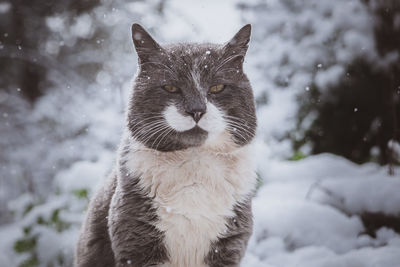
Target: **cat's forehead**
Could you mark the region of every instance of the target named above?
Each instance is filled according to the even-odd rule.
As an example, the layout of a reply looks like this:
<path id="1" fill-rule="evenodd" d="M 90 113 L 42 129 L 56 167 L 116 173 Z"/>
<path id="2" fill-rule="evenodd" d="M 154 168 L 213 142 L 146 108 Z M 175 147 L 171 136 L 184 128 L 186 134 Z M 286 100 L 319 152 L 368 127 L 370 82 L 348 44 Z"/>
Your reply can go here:
<path id="1" fill-rule="evenodd" d="M 179 61 L 185 65 L 190 65 L 187 67 L 192 67 L 196 65 L 210 64 L 216 61 L 220 58 L 222 51 L 222 46 L 220 45 L 208 43 L 201 44 L 193 43 L 181 43 L 177 44 L 173 44 L 165 46 L 164 48 L 166 52 L 170 57 L 170 59 Z"/>
<path id="2" fill-rule="evenodd" d="M 186 77 L 190 80 L 196 79 L 198 83 L 201 77 L 203 80 L 219 63 L 220 59 L 223 54 L 223 46 L 221 45 L 209 43 L 204 43 L 200 44 L 196 43 L 179 43 L 168 45 L 163 47 L 169 61 L 167 61 L 176 72 L 179 72 L 180 77 Z"/>

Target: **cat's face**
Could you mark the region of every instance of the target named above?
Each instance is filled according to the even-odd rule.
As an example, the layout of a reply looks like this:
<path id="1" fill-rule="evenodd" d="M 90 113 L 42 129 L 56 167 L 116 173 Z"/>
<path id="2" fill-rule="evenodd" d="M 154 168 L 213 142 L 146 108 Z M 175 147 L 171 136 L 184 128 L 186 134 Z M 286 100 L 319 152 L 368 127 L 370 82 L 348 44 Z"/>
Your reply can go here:
<path id="1" fill-rule="evenodd" d="M 206 44 L 179 44 L 160 46 L 139 24 L 133 24 L 132 29 L 132 36 L 139 59 L 139 67 L 129 108 L 128 119 L 128 124 L 132 137 L 149 148 L 164 151 L 174 151 L 215 142 L 221 135 L 228 136 L 237 146 L 242 146 L 248 143 L 253 139 L 256 129 L 256 122 L 254 100 L 250 83 L 243 71 L 242 66 L 250 36 L 250 25 L 244 26 L 226 45 Z"/>

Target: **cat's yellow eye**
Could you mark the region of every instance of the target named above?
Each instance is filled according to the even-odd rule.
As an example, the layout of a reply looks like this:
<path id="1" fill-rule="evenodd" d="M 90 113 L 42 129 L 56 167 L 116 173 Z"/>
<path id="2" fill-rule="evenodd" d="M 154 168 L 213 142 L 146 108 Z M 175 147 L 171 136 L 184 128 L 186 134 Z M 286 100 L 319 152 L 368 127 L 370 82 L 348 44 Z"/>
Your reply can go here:
<path id="1" fill-rule="evenodd" d="M 166 85 L 162 87 L 167 91 L 171 93 L 175 93 L 179 91 L 180 90 L 176 87 L 171 85 Z"/>
<path id="2" fill-rule="evenodd" d="M 220 84 L 216 85 L 215 85 L 211 87 L 210 86 L 209 93 L 215 94 L 220 92 L 223 91 L 223 90 L 225 86 L 226 85 Z"/>

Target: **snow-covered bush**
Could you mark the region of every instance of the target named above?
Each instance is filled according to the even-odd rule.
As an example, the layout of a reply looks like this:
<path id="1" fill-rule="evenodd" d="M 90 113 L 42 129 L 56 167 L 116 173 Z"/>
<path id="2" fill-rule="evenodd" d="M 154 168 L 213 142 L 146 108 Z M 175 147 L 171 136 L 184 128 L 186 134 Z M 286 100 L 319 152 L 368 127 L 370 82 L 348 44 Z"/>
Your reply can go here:
<path id="1" fill-rule="evenodd" d="M 400 137 L 397 133 L 399 129 L 400 119 L 398 112 L 400 108 L 400 77 L 396 74 L 400 72 L 399 50 L 400 40 L 391 37 L 400 35 L 400 27 L 396 25 L 396 21 L 400 14 L 400 5 L 394 1 L 372 1 L 365 4 L 370 12 L 370 26 L 374 33 L 374 42 L 377 56 L 373 57 L 358 56 L 343 67 L 346 75 L 342 75 L 333 83 L 321 85 L 317 78 L 310 87 L 309 95 L 300 97 L 301 108 L 299 115 L 299 122 L 303 121 L 310 114 L 318 114 L 315 119 L 308 128 L 304 130 L 304 137 L 298 140 L 297 146 L 303 143 L 311 143 L 313 147 L 312 153 L 330 152 L 344 156 L 356 162 L 365 162 L 374 160 L 383 164 L 400 164 L 400 159 L 389 144 L 390 140 L 400 141 Z"/>
<path id="2" fill-rule="evenodd" d="M 20 231 L 13 244 L 14 253 L 20 256 L 15 258 L 15 263 L 22 267 L 39 266 L 72 266 L 73 255 L 74 249 L 82 220 L 90 197 L 110 170 L 112 162 L 112 153 L 104 152 L 100 159 L 94 162 L 86 161 L 79 161 L 73 164 L 69 169 L 58 173 L 55 179 L 54 188 L 55 194 L 50 194 L 46 200 L 41 202 L 35 201 L 35 198 L 28 194 L 22 195 L 17 199 L 9 203 L 9 208 L 14 212 L 14 216 L 17 221 Z"/>
<path id="3" fill-rule="evenodd" d="M 119 140 L 124 120 L 124 108 L 126 103 L 137 61 L 130 36 L 131 23 L 147 16 L 141 14 L 145 9 L 154 10 L 163 2 L 156 0 L 147 2 L 101 1 L 87 10 L 78 12 L 72 7 L 61 8 L 62 13 L 46 14 L 44 21 L 48 34 L 43 37 L 36 51 L 22 45 L 18 55 L 38 68 L 47 70 L 41 84 L 46 86 L 45 94 L 32 103 L 22 97 L 24 93 L 22 88 L 13 88 L 12 92 L 0 90 L 0 129 L 2 137 L 0 141 L 0 184 L 0 208 L 1 220 L 7 220 L 6 206 L 2 204 L 24 192 L 30 192 L 38 197 L 45 197 L 51 187 L 53 178 L 60 170 L 67 169 L 76 161 L 85 160 L 95 161 L 103 151 L 115 150 Z M 152 19 L 147 26 L 151 28 L 154 24 L 161 24 L 163 14 L 160 10 Z"/>
<path id="4" fill-rule="evenodd" d="M 395 114 L 400 107 L 400 81 L 397 74 L 400 70 L 398 58 L 399 39 L 393 37 L 399 35 L 398 17 L 400 16 L 400 8 L 397 1 L 343 1 L 296 1 L 292 0 L 278 1 L 273 0 L 263 1 L 242 1 L 241 6 L 245 19 L 253 24 L 255 44 L 251 50 L 251 55 L 253 80 L 257 80 L 256 94 L 260 105 L 259 117 L 264 138 L 273 148 L 277 140 L 283 141 L 299 155 L 303 154 L 327 152 L 339 154 L 357 162 L 363 162 L 373 159 L 369 151 L 374 147 L 378 148 L 381 163 L 393 162 L 388 151 L 388 141 L 400 139 L 395 124 L 400 125 L 400 116 Z M 290 150 L 284 149 L 284 156 L 291 157 Z M 276 155 L 281 152 L 277 148 Z M 279 142 L 277 147 L 283 147 Z"/>

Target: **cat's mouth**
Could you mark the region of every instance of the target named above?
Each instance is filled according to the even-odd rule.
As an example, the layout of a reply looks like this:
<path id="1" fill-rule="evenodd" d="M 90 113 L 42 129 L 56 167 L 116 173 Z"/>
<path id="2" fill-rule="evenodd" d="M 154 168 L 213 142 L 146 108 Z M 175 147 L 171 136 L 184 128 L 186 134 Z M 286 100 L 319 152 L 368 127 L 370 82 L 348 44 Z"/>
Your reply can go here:
<path id="1" fill-rule="evenodd" d="M 208 134 L 208 132 L 200 127 L 197 123 L 193 128 L 190 129 L 183 132 L 182 133 L 184 134 L 196 136 L 198 135 L 199 136 L 205 135 L 206 137 Z"/>

